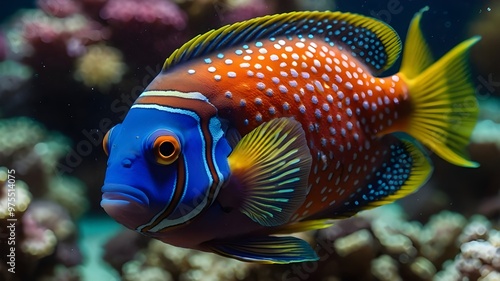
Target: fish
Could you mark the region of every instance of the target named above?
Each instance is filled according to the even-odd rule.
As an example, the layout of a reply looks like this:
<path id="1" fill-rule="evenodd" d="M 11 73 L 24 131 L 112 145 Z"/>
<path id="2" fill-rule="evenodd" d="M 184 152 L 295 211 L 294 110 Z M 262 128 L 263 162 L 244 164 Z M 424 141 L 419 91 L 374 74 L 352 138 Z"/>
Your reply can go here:
<path id="1" fill-rule="evenodd" d="M 328 227 L 336 221 L 394 201 L 418 190 L 431 176 L 433 169 L 429 152 L 454 165 L 472 168 L 480 165 L 468 158 L 467 146 L 478 115 L 478 106 L 469 72 L 468 51 L 481 37 L 475 36 L 460 43 L 436 61 L 419 26 L 427 6 L 415 14 L 410 23 L 404 49 L 397 33 L 386 23 L 363 15 L 334 11 L 303 11 L 264 16 L 224 26 L 195 37 L 173 52 L 166 60 L 161 71 L 134 102 L 123 121 L 107 132 L 102 143 L 108 159 L 102 192 L 101 207 L 116 221 L 144 235 L 175 246 L 205 251 L 248 262 L 283 264 L 318 260 L 318 256 L 309 243 L 292 234 Z M 401 67 L 397 73 L 383 76 L 402 53 Z"/>

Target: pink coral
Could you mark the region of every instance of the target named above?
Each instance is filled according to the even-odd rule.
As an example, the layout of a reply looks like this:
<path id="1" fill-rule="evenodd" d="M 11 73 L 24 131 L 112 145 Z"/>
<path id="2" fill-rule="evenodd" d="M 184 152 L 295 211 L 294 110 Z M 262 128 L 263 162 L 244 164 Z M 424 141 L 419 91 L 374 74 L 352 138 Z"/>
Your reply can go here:
<path id="1" fill-rule="evenodd" d="M 104 7 L 101 12 L 101 17 L 111 22 L 120 23 L 127 23 L 131 22 L 142 23 L 147 23 L 151 24 L 156 23 L 175 28 L 173 29 L 182 30 L 186 25 L 186 18 L 178 7 L 174 4 L 168 1 L 154 0 L 147 0 L 143 1 L 133 0 L 110 0 Z"/>
<path id="2" fill-rule="evenodd" d="M 56 203 L 46 200 L 35 200 L 29 207 L 23 217 L 23 227 L 25 238 L 23 242 L 23 246 L 27 252 L 35 256 L 45 256 L 55 254 L 54 258 L 60 263 L 69 267 L 79 265 L 82 261 L 82 256 L 77 245 L 76 225 L 75 225 L 66 209 Z"/>
<path id="3" fill-rule="evenodd" d="M 46 13 L 53 16 L 62 18 L 76 13 L 80 11 L 80 7 L 79 3 L 73 0 L 37 0 L 37 4 L 40 8 L 42 10 Z"/>
<path id="4" fill-rule="evenodd" d="M 57 239 L 53 231 L 50 230 L 41 225 L 37 221 L 33 216 L 33 212 L 27 212 L 23 217 L 23 229 L 24 239 L 21 244 L 21 246 L 24 252 L 39 259 L 46 256 L 50 255 L 54 252 L 57 243 Z"/>
<path id="5" fill-rule="evenodd" d="M 16 44 L 19 56 L 24 57 L 23 61 L 41 73 L 46 72 L 48 68 L 53 72 L 58 70 L 67 72 L 67 70 L 72 68 L 74 62 L 74 58 L 82 54 L 85 50 L 85 46 L 105 39 L 107 35 L 103 27 L 96 22 L 87 19 L 81 15 L 74 15 L 70 17 L 62 18 L 55 18 L 38 11 L 28 11 L 23 14 L 14 24 L 11 34 L 17 37 Z"/>
<path id="6" fill-rule="evenodd" d="M 106 22 L 110 26 L 112 33 L 111 41 L 125 53 L 125 57 L 141 66 L 160 63 L 176 48 L 180 46 L 183 42 L 187 40 L 187 36 L 182 31 L 187 27 L 187 19 L 185 13 L 175 4 L 169 1 L 157 0 L 147 0 L 143 1 L 133 0 L 109 0 L 101 11 L 100 15 Z"/>

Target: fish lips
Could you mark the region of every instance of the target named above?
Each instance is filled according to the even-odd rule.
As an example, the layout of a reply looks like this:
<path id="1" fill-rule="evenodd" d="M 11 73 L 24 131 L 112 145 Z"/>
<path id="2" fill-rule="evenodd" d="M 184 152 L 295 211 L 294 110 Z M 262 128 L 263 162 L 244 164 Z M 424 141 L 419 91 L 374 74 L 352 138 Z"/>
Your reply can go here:
<path id="1" fill-rule="evenodd" d="M 129 228 L 136 230 L 140 226 L 148 222 L 153 215 L 149 205 L 149 198 L 144 192 L 137 188 L 128 185 L 120 184 L 105 184 L 102 188 L 103 196 L 102 194 L 101 206 L 112 218 Z"/>

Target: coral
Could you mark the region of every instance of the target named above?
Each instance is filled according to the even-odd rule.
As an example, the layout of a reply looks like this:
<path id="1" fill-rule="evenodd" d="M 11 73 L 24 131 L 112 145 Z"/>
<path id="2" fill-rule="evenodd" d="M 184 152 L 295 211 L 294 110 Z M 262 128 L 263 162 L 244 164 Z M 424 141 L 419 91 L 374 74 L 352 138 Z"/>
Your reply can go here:
<path id="1" fill-rule="evenodd" d="M 79 271 L 75 268 L 70 268 L 63 266 L 56 266 L 53 271 L 53 274 L 50 276 L 40 276 L 37 281 L 79 281 L 83 280 L 80 276 Z"/>
<path id="2" fill-rule="evenodd" d="M 46 200 L 35 200 L 30 206 L 23 219 L 32 221 L 36 226 L 32 227 L 27 231 L 25 230 L 27 236 L 37 232 L 37 228 L 43 231 L 44 237 L 48 237 L 53 236 L 58 247 L 50 253 L 54 253 L 54 258 L 57 263 L 69 267 L 79 265 L 82 261 L 82 257 L 77 245 L 77 228 L 75 223 L 66 209 L 60 205 L 54 202 Z M 36 234 L 33 240 L 35 245 L 38 243 L 37 237 L 41 236 Z"/>
<path id="3" fill-rule="evenodd" d="M 479 216 L 475 216 L 465 228 L 459 239 L 461 243 L 460 249 L 460 253 L 454 260 L 449 262 L 445 265 L 445 269 L 436 276 L 436 281 L 461 280 L 497 280 L 500 275 L 500 231 L 492 228 L 491 223 L 483 217 Z"/>
<path id="4" fill-rule="evenodd" d="M 85 194 L 86 187 L 78 180 L 69 176 L 59 176 L 56 169 L 59 159 L 67 153 L 69 147 L 67 139 L 60 134 L 48 131 L 39 123 L 24 117 L 7 119 L 0 119 L 0 167 L 6 167 L 0 169 L 0 217 L 0 229 L 5 230 L 9 226 L 8 232 L 15 233 L 15 246 L 16 277 L 20 280 L 40 280 L 44 278 L 64 278 L 78 275 L 74 268 L 83 261 L 77 243 L 78 236 L 75 219 L 85 211 L 88 204 Z M 6 243 L 0 243 L 0 249 L 2 253 L 12 251 Z M 2 256 L 0 261 L 7 262 L 6 257 Z M 15 203 L 9 207 L 8 203 Z"/>
<path id="5" fill-rule="evenodd" d="M 126 58 L 141 66 L 155 64 L 165 59 L 173 50 L 181 45 L 181 42 L 187 40 L 183 31 L 187 25 L 187 20 L 185 15 L 176 5 L 169 1 L 159 0 L 148 0 L 144 1 L 132 0 L 109 0 L 100 12 L 101 17 L 104 19 L 111 29 L 111 42 L 120 47 Z"/>
<path id="6" fill-rule="evenodd" d="M 381 255 L 373 260 L 371 264 L 371 272 L 376 279 L 382 281 L 402 281 L 401 276 L 399 275 L 397 262 L 388 255 Z"/>
<path id="7" fill-rule="evenodd" d="M 286 265 L 260 265 L 244 263 L 212 254 L 174 247 L 155 240 L 150 240 L 147 247 L 133 247 L 135 255 L 125 254 L 133 259 L 123 264 L 121 259 L 119 269 L 124 280 L 139 280 L 141 272 L 146 272 L 149 280 L 218 280 L 242 281 L 261 280 L 275 281 L 282 280 L 377 280 L 381 281 L 466 280 L 494 280 L 500 271 L 500 231 L 489 220 L 482 216 L 474 216 L 468 219 L 457 213 L 445 211 L 431 217 L 427 223 L 423 224 L 419 222 L 405 220 L 405 214 L 398 205 L 392 204 L 374 210 L 363 212 L 356 216 L 336 223 L 331 227 L 309 234 L 307 240 L 315 245 L 320 261 Z M 117 256 L 124 251 L 117 244 L 112 248 L 107 247 L 107 258 Z M 138 239 L 136 235 L 121 235 L 120 244 L 127 245 Z"/>
<path id="8" fill-rule="evenodd" d="M 65 208 L 69 213 L 72 218 L 78 218 L 88 209 L 89 205 L 88 199 L 85 197 L 86 193 L 86 187 L 84 183 L 80 180 L 74 177 L 61 176 L 59 177 L 54 177 L 50 180 L 49 184 L 49 188 L 47 192 L 43 197 L 43 198 L 57 203 L 61 206 Z"/>
<path id="9" fill-rule="evenodd" d="M 76 66 L 75 78 L 82 81 L 87 87 L 98 87 L 103 91 L 107 91 L 111 85 L 120 82 L 126 69 L 126 65 L 119 50 L 115 48 L 103 45 L 92 45 L 87 48 L 87 52 L 77 59 Z"/>
<path id="10" fill-rule="evenodd" d="M 76 13 L 80 11 L 79 2 L 72 0 L 37 0 L 37 5 L 42 10 L 49 15 L 62 18 L 69 16 Z"/>
<path id="11" fill-rule="evenodd" d="M 47 132 L 45 128 L 40 124 L 28 118 L 22 117 L 8 119 L 0 119 L 0 166 L 5 166 L 11 169 L 15 169 L 18 176 L 23 178 L 29 186 L 37 188 L 32 191 L 36 197 L 47 192 L 49 180 L 55 172 L 58 159 L 66 154 L 69 148 L 68 140 L 59 134 Z"/>
<path id="12" fill-rule="evenodd" d="M 66 209 L 54 202 L 45 200 L 35 200 L 30 206 L 26 215 L 28 217 L 34 221 L 40 226 L 53 232 L 58 241 L 65 241 L 72 238 L 71 236 L 76 232 L 76 226 L 72 220 Z"/>
<path id="13" fill-rule="evenodd" d="M 73 177 L 67 176 L 58 176 L 57 171 L 58 160 L 69 152 L 69 146 L 68 139 L 59 133 L 47 131 L 45 127 L 29 118 L 21 117 L 8 119 L 0 119 L 0 166 L 4 166 L 16 171 L 16 176 L 24 180 L 30 188 L 30 192 L 37 198 L 45 198 L 56 202 L 69 210 L 73 218 L 80 216 L 88 207 L 88 202 L 85 198 L 86 188 L 84 184 L 79 180 Z"/>
<path id="14" fill-rule="evenodd" d="M 107 37 L 107 33 L 99 23 L 88 20 L 84 15 L 76 14 L 62 18 L 53 17 L 39 10 L 28 10 L 23 13 L 10 24 L 10 28 L 7 35 L 15 57 L 21 57 L 21 60 L 32 68 L 41 75 L 47 73 L 63 73 L 72 68 L 75 58 L 83 54 L 86 46 L 103 40 Z"/>
<path id="15" fill-rule="evenodd" d="M 141 271 L 153 267 L 165 266 L 164 270 L 170 274 L 176 280 L 190 281 L 201 280 L 213 280 L 228 281 L 237 279 L 241 279 L 245 267 L 249 265 L 235 260 L 229 260 L 218 256 L 214 254 L 179 248 L 163 243 L 157 240 L 151 240 L 148 246 L 146 255 L 140 257 L 139 261 L 143 260 L 141 266 L 135 268 Z M 134 263 L 126 263 L 124 267 L 125 276 L 134 273 Z M 135 280 L 133 279 L 125 279 L 128 280 Z"/>
<path id="16" fill-rule="evenodd" d="M 136 280 L 180 280 L 184 281 L 209 280 L 227 281 L 238 280 L 243 280 L 249 273 L 248 269 L 253 265 L 222 257 L 214 254 L 175 247 L 161 242 L 157 240 L 143 240 L 138 244 L 132 241 L 141 241 L 136 234 L 132 234 L 128 229 L 125 233 L 118 235 L 119 244 L 115 237 L 110 241 L 106 247 L 107 252 L 105 254 L 106 260 L 112 264 L 115 268 L 119 266 L 122 273 L 123 280 L 131 281 Z M 139 252 L 133 256 L 133 252 L 125 253 L 123 248 L 131 244 L 136 245 L 143 244 L 139 247 L 131 247 L 135 251 Z M 115 259 L 121 254 L 130 257 L 135 257 L 134 259 L 127 262 L 122 261 L 117 263 Z M 110 243 L 114 243 L 111 248 Z"/>
<path id="17" fill-rule="evenodd" d="M 8 60 L 0 62 L 0 97 L 8 95 L 19 97 L 19 90 L 26 81 L 28 81 L 32 74 L 32 72 L 30 68 L 18 62 L 11 60 Z"/>
<path id="18" fill-rule="evenodd" d="M 105 253 L 104 254 L 103 259 L 115 269 L 119 272 L 122 272 L 122 268 L 125 263 L 133 259 L 136 254 L 141 250 L 147 247 L 150 238 L 139 234 L 139 233 L 129 230 L 125 230 L 120 232 L 110 239 L 104 246 Z"/>
<path id="19" fill-rule="evenodd" d="M 141 280 L 150 281 L 174 281 L 170 273 L 160 267 L 142 267 L 139 262 L 131 262 L 125 267 L 124 272 L 123 280 L 128 281 L 137 281 Z"/>
<path id="20" fill-rule="evenodd" d="M 57 238 L 53 231 L 44 227 L 39 225 L 39 224 L 33 216 L 33 211 L 23 216 L 23 224 L 24 240 L 20 243 L 21 249 L 25 254 L 30 256 L 33 258 L 40 259 L 49 255 L 53 253 L 56 247 L 57 242 Z"/>
<path id="21" fill-rule="evenodd" d="M 116 111 L 122 112 L 159 72 L 164 61 L 175 49 L 194 36 L 225 24 L 222 17 L 232 21 L 277 11 L 278 1 L 260 1 L 253 3 L 247 0 L 213 0 L 177 1 L 169 0 L 36 0 L 36 9 L 22 10 L 11 16 L 2 26 L 0 32 L 0 59 L 7 59 L 0 66 L 0 116 L 7 118 L 18 116 L 26 116 L 37 120 L 53 130 L 63 131 L 77 145 L 87 137 L 81 133 L 97 127 L 106 115 L 116 123 L 121 118 Z M 97 199 L 99 187 L 94 175 L 90 175 L 86 172 L 105 165 L 105 157 L 100 149 L 93 149 L 88 156 L 78 160 L 80 176 L 96 192 L 93 196 Z M 33 193 L 44 193 L 47 188 L 47 180 L 35 175 L 34 171 L 25 179 L 30 187 L 35 181 L 43 185 Z M 115 102 L 127 100 L 124 104 Z"/>
<path id="22" fill-rule="evenodd" d="M 14 243 L 0 243 L 0 249 L 1 253 L 8 253 L 15 249 L 16 276 L 22 280 L 38 280 L 42 277 L 53 278 L 57 272 L 66 271 L 75 271 L 71 268 L 82 263 L 82 257 L 76 243 L 77 236 L 76 234 L 77 228 L 67 211 L 56 203 L 49 201 L 31 200 L 32 196 L 27 185 L 22 181 L 16 179 L 13 189 L 15 193 L 14 197 L 6 192 L 7 188 L 11 183 L 6 182 L 8 171 L 4 168 L 0 168 L 0 184 L 2 188 L 0 195 L 0 230 L 6 230 L 11 233 L 15 231 L 15 235 L 9 234 L 13 239 Z M 11 209 L 7 207 L 7 201 L 14 204 L 12 215 Z M 9 268 L 0 268 L 0 277 Z M 4 263 L 10 261 L 3 256 L 0 259 Z M 63 266 L 65 270 L 60 269 L 56 271 L 55 268 Z M 14 202 L 8 200 L 14 198 Z"/>

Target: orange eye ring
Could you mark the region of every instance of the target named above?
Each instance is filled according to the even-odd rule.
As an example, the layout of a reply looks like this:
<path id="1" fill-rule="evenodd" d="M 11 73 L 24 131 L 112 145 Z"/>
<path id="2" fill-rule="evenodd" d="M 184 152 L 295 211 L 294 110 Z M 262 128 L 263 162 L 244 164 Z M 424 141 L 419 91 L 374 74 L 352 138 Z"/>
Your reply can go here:
<path id="1" fill-rule="evenodd" d="M 154 142 L 153 147 L 155 157 L 158 164 L 165 165 L 169 165 L 176 161 L 179 156 L 181 151 L 181 147 L 179 141 L 173 136 L 168 135 L 158 136 Z"/>
<path id="2" fill-rule="evenodd" d="M 109 142 L 109 135 L 111 131 L 112 130 L 108 130 L 108 131 L 105 135 L 102 142 L 102 147 L 106 155 L 109 156 L 109 148 L 108 150 Z"/>

